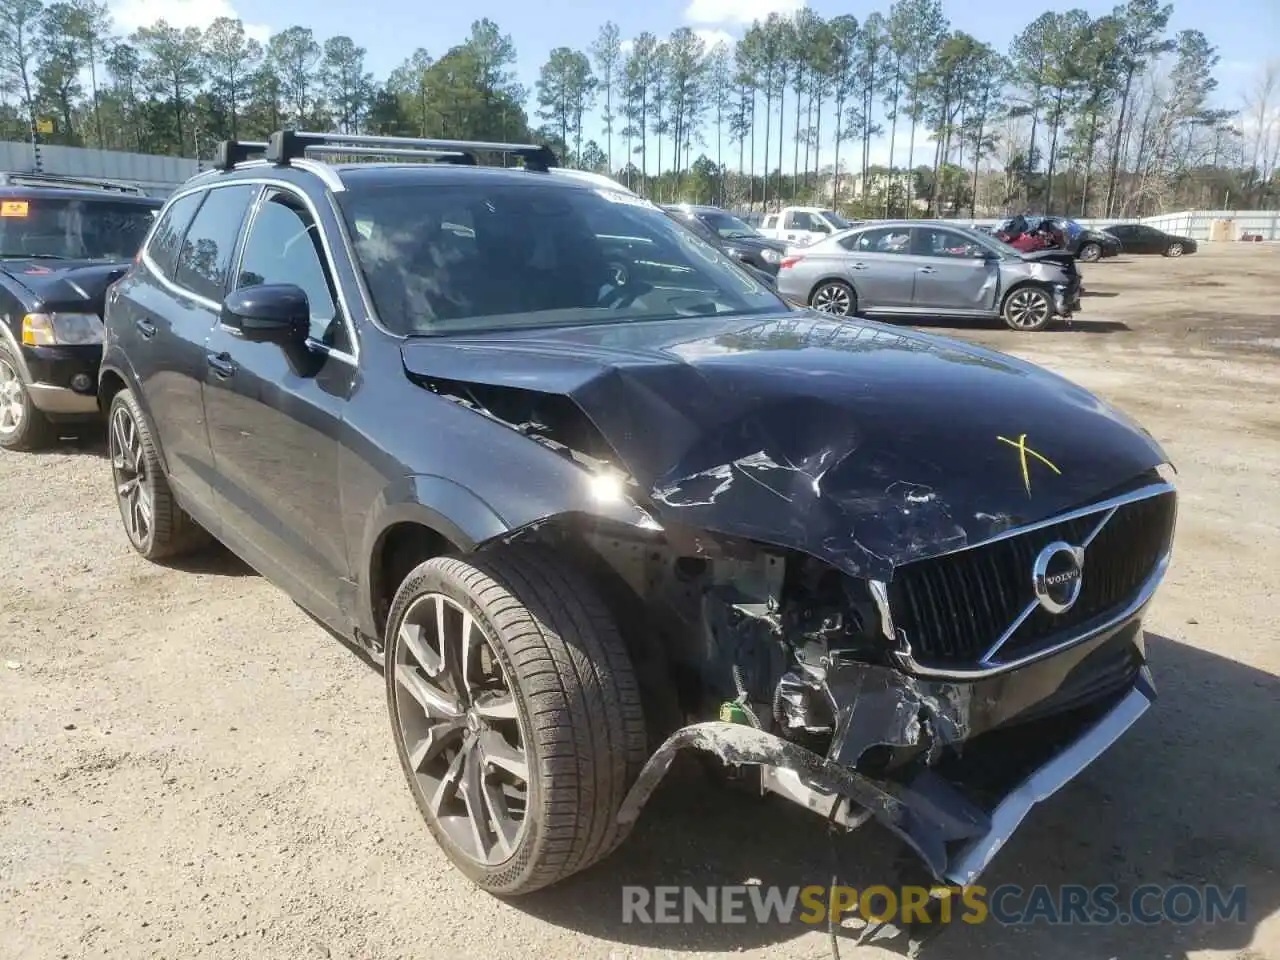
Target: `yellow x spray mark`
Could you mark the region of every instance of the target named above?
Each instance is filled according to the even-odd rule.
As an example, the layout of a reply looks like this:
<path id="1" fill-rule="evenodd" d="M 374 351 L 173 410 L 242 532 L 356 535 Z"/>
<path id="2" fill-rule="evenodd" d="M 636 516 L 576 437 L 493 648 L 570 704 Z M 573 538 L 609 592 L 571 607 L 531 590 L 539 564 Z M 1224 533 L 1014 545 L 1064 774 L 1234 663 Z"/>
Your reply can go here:
<path id="1" fill-rule="evenodd" d="M 997 436 L 997 440 L 1005 443 L 1017 449 L 1019 453 L 1022 475 L 1026 491 L 1030 497 L 1031 488 L 1028 456 L 1033 457 L 1045 465 L 1056 474 L 1061 475 L 1061 470 L 1049 459 L 1026 445 L 1026 433 L 1020 435 L 1016 441 L 1002 436 Z"/>

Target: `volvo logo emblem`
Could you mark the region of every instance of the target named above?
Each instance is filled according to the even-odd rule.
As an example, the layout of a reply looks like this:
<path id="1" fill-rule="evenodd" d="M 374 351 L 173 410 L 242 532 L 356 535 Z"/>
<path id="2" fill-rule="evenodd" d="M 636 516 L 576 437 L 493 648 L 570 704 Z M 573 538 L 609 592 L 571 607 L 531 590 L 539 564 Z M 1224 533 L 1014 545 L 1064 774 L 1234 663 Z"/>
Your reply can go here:
<path id="1" fill-rule="evenodd" d="M 1082 587 L 1084 549 L 1061 541 L 1056 541 L 1046 546 L 1036 557 L 1033 567 L 1033 588 L 1037 601 L 1041 607 L 1051 614 L 1061 614 L 1070 610 L 1079 597 Z"/>

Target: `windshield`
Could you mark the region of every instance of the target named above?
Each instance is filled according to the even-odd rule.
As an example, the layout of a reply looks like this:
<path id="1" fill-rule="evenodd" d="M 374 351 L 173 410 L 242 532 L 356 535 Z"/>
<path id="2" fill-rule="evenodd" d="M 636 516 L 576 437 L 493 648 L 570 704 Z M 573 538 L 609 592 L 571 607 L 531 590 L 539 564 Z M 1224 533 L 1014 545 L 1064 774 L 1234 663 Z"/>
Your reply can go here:
<path id="1" fill-rule="evenodd" d="M 827 210 L 829 211 L 822 211 L 822 217 L 828 221 L 838 232 L 852 227 L 852 223 L 844 218 L 836 212 Z"/>
<path id="2" fill-rule="evenodd" d="M 403 335 L 427 335 L 507 329 L 670 319 L 680 317 L 772 312 L 785 307 L 775 294 L 714 248 L 648 202 L 617 191 L 567 188 L 548 189 L 545 184 L 501 182 L 438 186 L 411 184 L 348 190 L 337 195 L 377 312 L 386 328 Z"/>
<path id="3" fill-rule="evenodd" d="M 22 257 L 64 259 L 96 259 L 124 261 L 134 258 L 154 220 L 154 208 L 144 204 L 96 199 L 55 199 L 32 197 L 4 200 L 0 205 L 0 256 L 11 258 Z"/>
<path id="4" fill-rule="evenodd" d="M 739 218 L 721 211 L 697 212 L 696 217 L 724 238 L 730 239 L 759 236 L 758 232 Z"/>

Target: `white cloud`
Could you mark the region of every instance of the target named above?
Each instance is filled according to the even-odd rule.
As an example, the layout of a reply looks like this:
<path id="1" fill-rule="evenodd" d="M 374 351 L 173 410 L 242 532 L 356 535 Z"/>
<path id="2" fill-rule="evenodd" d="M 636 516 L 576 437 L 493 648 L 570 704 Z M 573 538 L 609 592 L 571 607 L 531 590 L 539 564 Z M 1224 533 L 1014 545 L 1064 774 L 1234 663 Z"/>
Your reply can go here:
<path id="1" fill-rule="evenodd" d="M 722 29 L 710 28 L 698 28 L 693 31 L 704 42 L 708 53 L 720 44 L 732 48 L 736 41 L 733 35 Z"/>
<path id="2" fill-rule="evenodd" d="M 162 18 L 171 26 L 181 29 L 194 26 L 204 29 L 219 17 L 237 18 L 238 14 L 228 0 L 119 0 L 109 6 L 120 32 L 130 33 L 140 27 L 152 25 Z M 245 23 L 245 30 L 247 35 L 262 42 L 266 42 L 272 31 L 267 25 Z"/>
<path id="3" fill-rule="evenodd" d="M 763 21 L 769 14 L 775 12 L 787 15 L 793 14 L 806 5 L 806 0 L 691 0 L 685 12 L 685 19 L 691 23 L 706 24 L 740 24 L 747 25 L 757 20 Z"/>

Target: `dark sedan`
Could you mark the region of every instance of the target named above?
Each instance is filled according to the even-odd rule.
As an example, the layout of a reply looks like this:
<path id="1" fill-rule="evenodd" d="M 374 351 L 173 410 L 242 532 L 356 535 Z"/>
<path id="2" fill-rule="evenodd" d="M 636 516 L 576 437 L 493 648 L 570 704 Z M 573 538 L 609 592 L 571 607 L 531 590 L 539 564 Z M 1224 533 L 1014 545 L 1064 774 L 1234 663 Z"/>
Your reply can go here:
<path id="1" fill-rule="evenodd" d="M 685 204 L 663 206 L 664 210 L 725 251 L 728 255 L 761 271 L 771 277 L 776 277 L 787 244 L 763 236 L 739 218 L 716 207 Z"/>
<path id="2" fill-rule="evenodd" d="M 1104 232 L 1116 237 L 1123 245 L 1124 252 L 1130 254 L 1157 254 L 1174 258 L 1197 252 L 1197 243 L 1194 239 L 1170 234 L 1145 224 L 1118 224 L 1104 228 Z"/>

